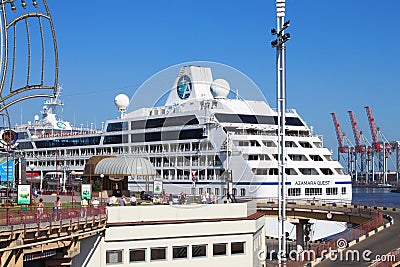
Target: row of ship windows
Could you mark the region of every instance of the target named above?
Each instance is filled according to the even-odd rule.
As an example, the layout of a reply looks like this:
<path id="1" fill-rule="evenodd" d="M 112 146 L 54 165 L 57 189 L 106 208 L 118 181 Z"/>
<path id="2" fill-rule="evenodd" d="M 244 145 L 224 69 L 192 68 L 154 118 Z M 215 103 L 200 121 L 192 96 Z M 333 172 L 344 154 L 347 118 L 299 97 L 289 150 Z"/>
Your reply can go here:
<path id="1" fill-rule="evenodd" d="M 129 151 L 127 146 L 123 147 L 113 147 L 91 148 L 71 149 L 59 148 L 55 150 L 45 150 L 34 152 L 27 152 L 26 155 L 28 157 L 52 157 L 75 156 L 79 156 L 102 155 L 106 155 L 116 153 L 155 153 L 178 152 L 189 152 L 210 151 L 214 149 L 212 144 L 207 141 L 203 142 L 188 142 L 176 144 L 142 145 L 135 146 L 131 146 Z"/>
<path id="2" fill-rule="evenodd" d="M 309 155 L 308 154 L 309 158 L 305 155 L 299 154 L 288 154 L 288 157 L 293 161 L 310 161 L 308 160 L 315 161 L 323 161 L 323 158 L 319 155 Z M 271 158 L 266 154 L 247 154 L 249 155 L 244 154 L 243 157 L 247 160 L 255 161 L 260 160 L 271 160 Z M 325 159 L 328 161 L 332 161 L 331 156 L 329 155 L 324 155 Z M 273 158 L 278 161 L 278 154 L 272 154 Z"/>
<path id="3" fill-rule="evenodd" d="M 274 127 L 262 129 L 253 129 L 249 128 L 247 129 L 243 129 L 225 126 L 224 129 L 232 135 L 247 135 L 272 136 L 278 136 L 278 134 L 277 127 Z M 309 137 L 311 136 L 309 131 L 307 130 L 286 130 L 285 132 L 285 136 L 300 137 Z"/>
<path id="4" fill-rule="evenodd" d="M 179 166 L 219 166 L 223 165 L 218 155 L 195 155 L 191 156 L 184 156 L 162 157 L 149 157 L 150 162 L 156 167 L 160 167 Z"/>
<path id="5" fill-rule="evenodd" d="M 303 175 L 334 175 L 334 173 L 332 169 L 328 168 L 320 168 L 319 171 L 317 169 L 313 168 L 297 168 L 299 169 L 291 168 L 285 168 L 285 174 L 290 175 L 299 175 L 300 172 Z M 278 168 L 253 168 L 252 171 L 255 175 L 277 175 L 280 173 L 279 172 Z M 342 169 L 338 168 L 335 168 L 336 173 L 340 175 L 342 175 L 343 174 Z"/>
<path id="6" fill-rule="evenodd" d="M 211 188 L 198 187 L 197 190 L 198 191 L 193 193 L 200 195 L 201 195 L 204 193 L 205 193 L 210 196 L 212 194 L 214 194 L 214 196 L 219 196 L 221 192 L 220 188 L 214 188 L 214 192 Z M 244 188 L 236 189 L 238 188 L 233 188 L 232 190 L 232 194 L 236 196 L 240 196 L 242 197 L 246 196 L 246 189 Z M 227 194 L 227 188 L 223 188 L 222 194 L 225 195 Z M 240 195 L 237 194 L 240 193 Z"/>
<path id="7" fill-rule="evenodd" d="M 309 196 L 322 195 L 322 188 L 305 188 L 304 194 L 305 196 Z M 289 188 L 288 191 L 288 196 L 298 196 L 302 195 L 302 188 Z M 330 188 L 325 188 L 325 191 L 326 195 L 338 195 L 339 189 L 336 187 L 332 187 Z M 343 195 L 347 194 L 346 187 L 342 187 L 341 190 L 341 194 Z"/>
<path id="8" fill-rule="evenodd" d="M 129 249 L 129 263 L 141 263 L 164 260 L 168 260 L 168 247 L 152 247 L 150 248 L 141 248 Z M 208 257 L 208 244 L 200 244 L 197 245 L 172 246 L 172 260 L 178 260 L 203 257 Z M 212 244 L 212 256 L 225 256 L 241 254 L 245 254 L 245 246 L 246 242 L 232 242 L 230 243 L 216 243 Z M 106 264 L 124 264 L 124 248 L 119 250 L 106 250 Z"/>
<path id="9" fill-rule="evenodd" d="M 151 132 L 130 135 L 130 142 L 134 143 L 139 142 L 145 142 L 168 141 L 177 140 L 200 139 L 204 139 L 203 133 L 203 129 L 201 128 L 199 129 L 184 129 L 179 131 Z M 93 137 L 84 137 L 64 138 L 45 140 L 40 140 L 34 141 L 37 148 L 55 148 L 77 146 L 92 146 L 100 144 L 101 136 L 95 136 Z M 120 134 L 118 135 L 110 135 L 104 136 L 103 144 L 121 144 L 129 142 L 129 136 L 126 134 L 122 135 Z M 22 150 L 27 149 L 33 149 L 32 143 L 30 142 L 19 142 L 18 148 Z"/>
<path id="10" fill-rule="evenodd" d="M 273 141 L 267 140 L 269 141 L 264 141 L 260 142 L 259 140 L 246 140 L 242 141 L 234 141 L 234 144 L 241 147 L 249 147 L 247 146 L 254 147 L 259 147 L 263 146 L 270 147 L 277 147 L 277 144 Z M 294 141 L 285 141 L 285 147 L 289 147 L 294 148 L 298 147 L 307 148 L 313 148 L 312 144 L 306 141 L 299 141 L 298 143 Z M 315 142 L 313 143 L 316 148 L 320 148 L 322 147 L 321 142 Z"/>
<path id="11" fill-rule="evenodd" d="M 199 124 L 199 122 L 193 114 L 189 116 L 179 116 L 160 118 L 151 119 L 145 120 L 131 121 L 130 126 L 130 130 L 134 130 L 154 128 L 167 127 L 175 126 L 192 125 Z M 123 131 L 128 130 L 128 122 L 124 121 L 126 122 L 122 122 L 108 123 L 106 131 L 109 132 Z"/>
<path id="12" fill-rule="evenodd" d="M 146 120 L 131 121 L 129 126 L 128 122 L 121 122 L 109 123 L 107 126 L 107 132 L 111 132 L 128 130 L 128 126 L 132 130 L 155 128 L 188 125 L 194 125 L 199 124 L 198 119 L 193 114 L 188 116 L 172 116 L 161 118 L 148 119 Z M 217 120 L 222 123 L 261 124 L 278 125 L 278 117 L 276 116 L 248 115 L 250 114 L 220 114 L 216 113 L 214 115 Z M 286 117 L 286 124 L 293 126 L 304 126 L 300 119 L 296 117 Z M 159 112 L 156 108 L 151 114 L 158 115 Z M 166 110 L 160 110 L 160 114 L 165 114 Z"/>

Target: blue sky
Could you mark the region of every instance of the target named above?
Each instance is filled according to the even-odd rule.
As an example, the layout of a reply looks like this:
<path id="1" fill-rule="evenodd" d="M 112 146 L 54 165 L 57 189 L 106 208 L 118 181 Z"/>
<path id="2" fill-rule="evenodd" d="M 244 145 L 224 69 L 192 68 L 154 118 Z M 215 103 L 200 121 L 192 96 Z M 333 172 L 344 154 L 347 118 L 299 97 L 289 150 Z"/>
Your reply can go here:
<path id="1" fill-rule="evenodd" d="M 60 82 L 63 86 L 64 111 L 62 117 L 78 125 L 94 122 L 99 126 L 102 121 L 118 116 L 113 101 L 116 94 L 123 93 L 131 96 L 136 89 L 153 74 L 172 65 L 197 60 L 218 62 L 234 67 L 249 76 L 261 89 L 271 106 L 276 107 L 275 68 L 275 52 L 270 45 L 270 28 L 275 27 L 275 0 L 237 1 L 218 0 L 186 1 L 171 0 L 133 1 L 124 0 L 118 1 L 67 1 L 47 0 L 55 23 L 60 59 Z M 315 133 L 323 134 L 325 145 L 334 150 L 338 147 L 330 112 L 336 112 L 347 135 L 352 136 L 347 110 L 354 110 L 360 127 L 371 140 L 364 106 L 371 106 L 377 123 L 389 140 L 399 140 L 397 114 L 400 80 L 399 53 L 400 41 L 397 33 L 400 25 L 397 19 L 400 2 L 395 0 L 382 1 L 372 0 L 338 0 L 334 1 L 286 0 L 286 18 L 291 20 L 289 31 L 292 37 L 287 44 L 287 107 L 295 109 L 310 126 L 314 126 Z M 32 120 L 34 114 L 39 114 L 43 99 L 33 99 L 12 108 L 13 123 Z M 173 80 L 165 82 L 172 84 Z"/>

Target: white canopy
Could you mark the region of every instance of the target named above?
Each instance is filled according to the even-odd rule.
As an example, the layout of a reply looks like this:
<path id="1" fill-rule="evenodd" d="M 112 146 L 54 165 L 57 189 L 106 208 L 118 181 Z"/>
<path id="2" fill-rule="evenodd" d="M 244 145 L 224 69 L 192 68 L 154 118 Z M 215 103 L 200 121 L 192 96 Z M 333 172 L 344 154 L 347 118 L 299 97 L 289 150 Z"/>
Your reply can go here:
<path id="1" fill-rule="evenodd" d="M 99 175 L 103 174 L 107 176 L 111 175 L 132 176 L 156 176 L 156 171 L 153 165 L 148 159 L 136 157 L 130 157 L 124 156 L 126 157 L 104 158 L 96 165 L 94 173 Z"/>

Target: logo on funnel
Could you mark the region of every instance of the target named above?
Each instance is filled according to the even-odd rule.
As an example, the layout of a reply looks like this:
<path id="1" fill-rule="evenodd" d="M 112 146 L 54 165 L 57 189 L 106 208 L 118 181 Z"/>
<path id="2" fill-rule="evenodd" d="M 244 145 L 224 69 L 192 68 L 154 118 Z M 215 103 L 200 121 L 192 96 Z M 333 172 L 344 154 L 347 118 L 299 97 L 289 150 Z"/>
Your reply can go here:
<path id="1" fill-rule="evenodd" d="M 177 92 L 178 96 L 182 99 L 187 99 L 190 95 L 192 89 L 192 87 L 191 81 L 189 77 L 190 76 L 184 75 L 180 77 L 177 84 Z"/>

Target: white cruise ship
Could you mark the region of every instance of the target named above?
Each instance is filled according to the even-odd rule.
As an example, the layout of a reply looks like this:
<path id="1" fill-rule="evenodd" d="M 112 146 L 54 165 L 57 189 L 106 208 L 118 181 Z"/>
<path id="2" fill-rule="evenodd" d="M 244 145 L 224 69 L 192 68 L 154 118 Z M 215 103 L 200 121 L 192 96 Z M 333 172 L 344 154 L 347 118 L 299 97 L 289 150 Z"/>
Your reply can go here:
<path id="1" fill-rule="evenodd" d="M 229 98 L 229 78 L 213 80 L 212 68 L 189 65 L 181 68 L 163 106 L 137 109 L 131 112 L 122 113 L 120 118 L 106 121 L 101 132 L 90 129 L 58 127 L 64 123 L 53 116 L 53 127 L 41 128 L 33 123 L 17 129 L 19 135 L 18 146 L 26 160 L 26 172 L 43 177 L 50 173 L 59 172 L 69 173 L 73 171 L 81 174 L 89 157 L 106 155 L 123 156 L 134 156 L 148 158 L 157 170 L 156 179 L 162 179 L 166 192 L 177 194 L 181 192 L 201 194 L 207 192 L 216 196 L 224 196 L 228 187 L 236 197 L 267 199 L 276 199 L 278 195 L 278 138 L 277 131 L 278 113 L 264 101 L 246 100 L 237 97 Z M 343 174 L 342 167 L 338 161 L 332 160 L 332 153 L 324 147 L 320 137 L 314 134 L 295 110 L 288 110 L 286 114 L 286 173 L 287 197 L 294 200 L 304 199 L 337 202 L 350 202 L 352 195 L 350 176 Z M 128 176 L 119 182 L 122 189 L 138 192 L 144 189 L 146 181 L 138 180 Z M 124 102 L 124 98 L 117 97 L 116 102 Z M 123 110 L 128 103 L 124 103 L 119 107 Z M 232 187 L 227 186 L 230 180 Z"/>

